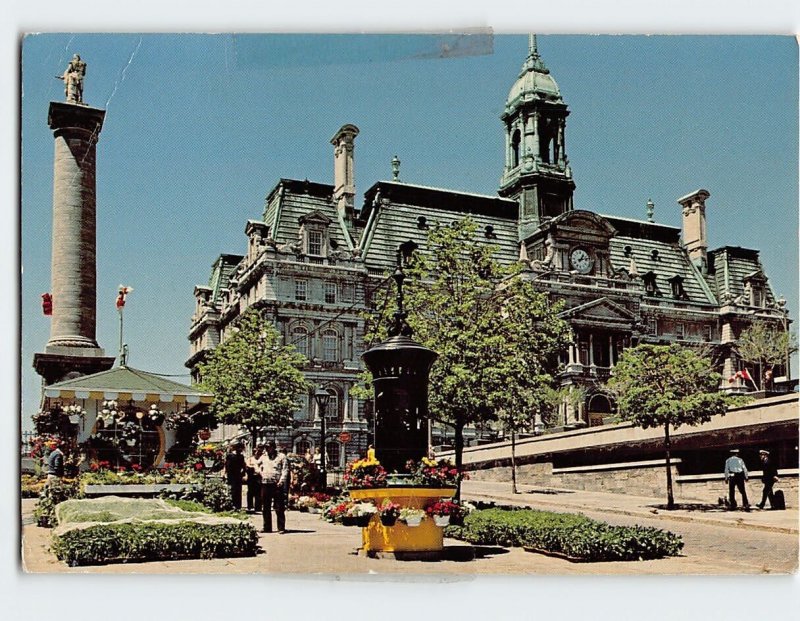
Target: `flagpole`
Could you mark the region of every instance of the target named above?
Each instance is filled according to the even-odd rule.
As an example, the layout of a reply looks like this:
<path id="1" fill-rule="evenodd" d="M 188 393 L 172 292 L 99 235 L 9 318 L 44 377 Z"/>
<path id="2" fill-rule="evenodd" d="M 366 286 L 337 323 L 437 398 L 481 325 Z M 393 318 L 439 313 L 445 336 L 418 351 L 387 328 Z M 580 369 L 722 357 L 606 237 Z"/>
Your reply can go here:
<path id="1" fill-rule="evenodd" d="M 126 362 L 124 358 L 123 347 L 123 312 L 124 306 L 120 306 L 118 309 L 119 313 L 119 350 L 120 366 L 124 366 Z"/>

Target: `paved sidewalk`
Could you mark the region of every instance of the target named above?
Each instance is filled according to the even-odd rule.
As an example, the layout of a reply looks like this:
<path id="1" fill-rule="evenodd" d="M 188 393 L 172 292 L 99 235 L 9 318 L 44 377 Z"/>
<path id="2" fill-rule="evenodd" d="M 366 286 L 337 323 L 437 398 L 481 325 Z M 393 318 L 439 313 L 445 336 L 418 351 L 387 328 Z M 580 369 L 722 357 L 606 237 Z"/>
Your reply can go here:
<path id="1" fill-rule="evenodd" d="M 735 528 L 744 528 L 791 534 L 800 534 L 798 509 L 790 509 L 782 511 L 759 510 L 755 508 L 748 512 L 740 509 L 733 511 L 713 505 L 677 503 L 679 508 L 669 511 L 665 509 L 666 498 L 655 498 L 600 492 L 546 488 L 523 484 L 517 484 L 519 494 L 512 494 L 511 482 L 493 482 L 469 480 L 462 483 L 462 496 L 467 500 L 471 499 L 559 511 L 587 511 L 650 518 L 657 515 L 660 519 L 700 523 Z"/>
<path id="2" fill-rule="evenodd" d="M 581 492 L 549 494 L 531 493 L 531 486 L 522 486 L 523 494 L 511 495 L 510 484 L 469 481 L 463 488 L 466 498 L 492 500 L 500 504 L 525 504 L 536 508 L 580 512 L 612 522 L 651 524 L 680 532 L 686 544 L 681 556 L 649 561 L 625 562 L 578 563 L 512 548 L 475 546 L 476 560 L 445 560 L 440 562 L 400 561 L 367 558 L 356 553 L 361 543 L 360 529 L 327 523 L 318 515 L 294 512 L 287 513 L 288 534 L 259 534 L 259 555 L 246 558 L 172 561 L 105 565 L 73 568 L 57 560 L 49 550 L 51 531 L 34 525 L 32 515 L 35 499 L 23 499 L 22 568 L 29 573 L 171 574 L 266 574 L 290 576 L 338 576 L 350 580 L 385 579 L 424 580 L 438 575 L 440 580 L 460 580 L 478 575 L 543 575 L 744 574 L 789 573 L 797 570 L 797 529 L 787 535 L 774 520 L 784 520 L 788 517 L 772 511 L 756 515 L 737 512 L 710 518 L 683 510 L 668 519 L 681 519 L 685 522 L 659 523 L 667 512 L 652 513 L 650 506 L 659 504 L 657 500 Z M 261 516 L 250 516 L 250 522 L 260 529 Z M 459 541 L 445 540 L 446 547 L 465 545 Z"/>

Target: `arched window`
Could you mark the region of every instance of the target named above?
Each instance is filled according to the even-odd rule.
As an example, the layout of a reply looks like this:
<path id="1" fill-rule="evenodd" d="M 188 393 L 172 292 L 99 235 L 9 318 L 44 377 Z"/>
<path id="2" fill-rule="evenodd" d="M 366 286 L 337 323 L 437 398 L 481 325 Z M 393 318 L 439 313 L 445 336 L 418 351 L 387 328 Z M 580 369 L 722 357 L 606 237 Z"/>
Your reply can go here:
<path id="1" fill-rule="evenodd" d="M 311 443 L 305 439 L 299 439 L 295 442 L 294 449 L 294 453 L 301 456 L 305 455 L 307 451 L 310 451 L 311 447 Z"/>
<path id="2" fill-rule="evenodd" d="M 339 443 L 335 441 L 329 441 L 326 445 L 326 452 L 328 468 L 335 469 L 341 467 L 341 448 Z"/>
<path id="3" fill-rule="evenodd" d="M 293 328 L 291 335 L 291 342 L 296 348 L 298 352 L 309 358 L 310 356 L 309 347 L 308 330 L 303 326 L 297 326 Z"/>
<path id="4" fill-rule="evenodd" d="M 339 360 L 338 333 L 334 330 L 325 330 L 322 335 L 323 355 L 323 361 L 334 362 L 338 362 Z"/>
<path id="5" fill-rule="evenodd" d="M 521 135 L 518 129 L 513 132 L 511 143 L 512 155 L 512 167 L 515 168 L 519 166 L 520 160 L 520 149 Z"/>

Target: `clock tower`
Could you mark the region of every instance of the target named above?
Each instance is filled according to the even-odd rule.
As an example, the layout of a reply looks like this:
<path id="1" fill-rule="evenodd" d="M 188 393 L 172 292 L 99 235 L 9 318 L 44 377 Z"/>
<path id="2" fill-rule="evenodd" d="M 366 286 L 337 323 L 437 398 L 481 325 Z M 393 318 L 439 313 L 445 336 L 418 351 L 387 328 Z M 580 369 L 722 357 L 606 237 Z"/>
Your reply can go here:
<path id="1" fill-rule="evenodd" d="M 505 127 L 505 166 L 499 190 L 500 195 L 517 201 L 519 208 L 519 240 L 525 240 L 544 222 L 573 209 L 573 192 L 575 188 L 565 149 L 566 118 L 569 113 L 558 86 L 540 56 L 537 47 L 536 35 L 529 35 L 529 52 L 518 77 L 511 89 L 501 118 Z"/>

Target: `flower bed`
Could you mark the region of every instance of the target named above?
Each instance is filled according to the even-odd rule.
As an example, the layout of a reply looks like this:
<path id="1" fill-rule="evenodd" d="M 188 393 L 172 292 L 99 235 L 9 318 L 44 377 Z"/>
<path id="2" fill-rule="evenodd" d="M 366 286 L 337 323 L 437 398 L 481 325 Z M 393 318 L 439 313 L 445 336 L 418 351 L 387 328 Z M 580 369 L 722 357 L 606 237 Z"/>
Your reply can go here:
<path id="1" fill-rule="evenodd" d="M 222 517 L 174 506 L 161 500 L 126 499 L 106 496 L 102 499 L 66 501 L 56 508 L 59 526 L 54 533 L 51 549 L 58 558 L 73 566 L 120 562 L 249 556 L 255 555 L 258 536 L 253 526 L 245 521 L 231 517 Z"/>
<path id="2" fill-rule="evenodd" d="M 204 476 L 193 469 L 177 467 L 170 465 L 161 468 L 143 472 L 123 467 L 114 470 L 107 463 L 96 463 L 91 466 L 91 471 L 81 474 L 81 485 L 116 485 L 149 484 L 187 484 L 202 483 Z"/>
<path id="3" fill-rule="evenodd" d="M 449 526 L 444 535 L 483 545 L 518 546 L 548 553 L 556 553 L 572 560 L 593 561 L 621 561 L 654 559 L 677 555 L 684 546 L 680 536 L 657 528 L 637 526 L 630 527 L 614 526 L 588 518 L 583 515 L 556 513 L 526 509 L 513 510 L 503 509 L 488 509 L 471 512 L 464 520 L 464 526 Z"/>
<path id="4" fill-rule="evenodd" d="M 46 478 L 44 477 L 26 474 L 21 475 L 21 498 L 37 498 L 43 490 L 46 483 Z"/>

